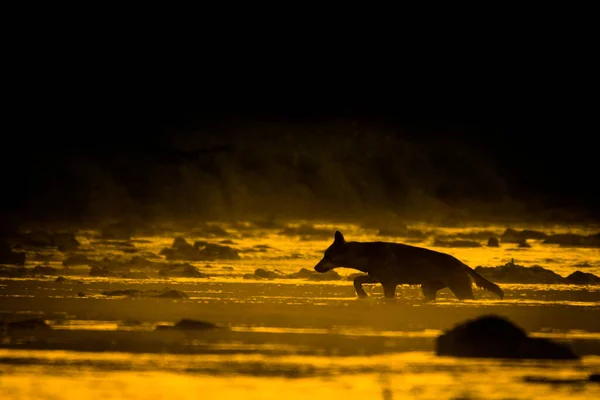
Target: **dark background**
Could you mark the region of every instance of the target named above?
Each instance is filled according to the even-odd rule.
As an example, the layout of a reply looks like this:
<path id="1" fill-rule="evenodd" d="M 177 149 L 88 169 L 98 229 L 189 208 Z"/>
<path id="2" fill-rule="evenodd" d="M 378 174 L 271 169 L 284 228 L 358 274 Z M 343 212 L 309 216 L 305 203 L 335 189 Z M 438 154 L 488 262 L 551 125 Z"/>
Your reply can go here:
<path id="1" fill-rule="evenodd" d="M 33 222 L 87 224 L 130 218 L 148 222 L 169 219 L 323 218 L 353 220 L 394 214 L 404 219 L 456 223 L 487 221 L 503 223 L 527 222 L 592 223 L 600 219 L 596 164 L 598 121 L 590 95 L 594 87 L 585 68 L 514 67 L 489 70 L 433 69 L 414 74 L 404 71 L 312 69 L 310 75 L 299 69 L 284 73 L 215 70 L 202 73 L 201 79 L 189 79 L 175 69 L 146 71 L 134 68 L 37 75 L 16 90 L 5 122 L 1 164 L 4 175 L 0 214 L 5 222 L 18 225 Z"/>

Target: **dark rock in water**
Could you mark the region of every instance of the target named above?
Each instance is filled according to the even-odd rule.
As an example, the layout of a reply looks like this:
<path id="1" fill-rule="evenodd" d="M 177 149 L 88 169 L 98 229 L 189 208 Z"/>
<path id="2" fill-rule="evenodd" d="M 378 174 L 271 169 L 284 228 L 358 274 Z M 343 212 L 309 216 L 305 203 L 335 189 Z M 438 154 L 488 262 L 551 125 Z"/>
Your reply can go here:
<path id="1" fill-rule="evenodd" d="M 525 240 L 531 239 L 536 240 L 540 240 L 544 239 L 548 237 L 545 233 L 533 230 L 526 230 L 518 231 L 511 228 L 507 228 L 500 238 L 502 243 L 514 243 L 518 244 Z"/>
<path id="2" fill-rule="evenodd" d="M 342 278 L 337 272 L 332 270 L 325 273 L 320 273 L 313 270 L 305 269 L 307 268 L 301 268 L 298 272 L 286 275 L 285 278 L 298 279 L 305 279 L 309 280 L 322 281 L 339 280 Z"/>
<path id="3" fill-rule="evenodd" d="M 468 248 L 481 247 L 482 245 L 478 242 L 473 241 L 469 240 L 446 240 L 436 239 L 433 244 L 433 246 L 440 247 L 453 247 Z"/>
<path id="4" fill-rule="evenodd" d="M 51 267 L 47 266 L 38 265 L 33 268 L 33 269 L 31 273 L 37 275 L 56 275 L 58 271 L 56 268 Z"/>
<path id="5" fill-rule="evenodd" d="M 547 359 L 576 359 L 580 358 L 568 346 L 546 339 L 528 337 L 525 331 L 506 319 L 493 315 L 488 315 L 459 324 L 436 339 L 436 354 L 442 356 L 489 358 Z"/>
<path id="6" fill-rule="evenodd" d="M 152 290 L 144 290 L 128 289 L 107 291 L 103 291 L 101 294 L 105 296 L 116 296 L 139 297 L 169 298 L 176 299 L 185 299 L 189 296 L 183 292 L 176 290 L 168 289 L 168 288 L 162 291 Z"/>
<path id="7" fill-rule="evenodd" d="M 85 293 L 83 291 L 79 291 L 81 292 L 78 292 L 77 296 L 80 297 L 86 297 Z"/>
<path id="8" fill-rule="evenodd" d="M 182 264 L 176 264 L 169 266 L 163 268 L 159 270 L 159 276 L 166 277 L 178 277 L 201 278 L 209 278 L 209 275 L 201 272 L 194 266 L 188 263 Z"/>
<path id="9" fill-rule="evenodd" d="M 207 330 L 218 329 L 219 327 L 215 324 L 208 322 L 196 320 L 186 319 L 182 319 L 177 323 L 173 326 L 164 325 L 160 325 L 156 326 L 156 330 Z"/>
<path id="10" fill-rule="evenodd" d="M 134 272 L 122 273 L 118 274 L 123 278 L 130 279 L 149 279 L 149 276 L 143 273 L 144 272 L 139 272 L 134 271 Z"/>
<path id="11" fill-rule="evenodd" d="M 317 272 L 306 268 L 301 268 L 298 272 L 290 274 L 287 275 L 287 278 L 305 279 L 309 279 L 314 275 L 319 274 L 321 274 Z"/>
<path id="12" fill-rule="evenodd" d="M 588 382 L 590 378 L 570 379 L 563 379 L 551 378 L 540 376 L 525 376 L 523 379 L 524 382 L 529 383 L 533 383 L 557 385 L 565 385 L 582 384 Z"/>
<path id="13" fill-rule="evenodd" d="M 487 279 L 494 282 L 507 283 L 537 283 L 556 284 L 565 283 L 564 277 L 552 271 L 539 266 L 526 267 L 518 265 L 511 261 L 503 266 L 495 267 L 485 267 L 479 266 L 475 268 L 475 271 Z"/>
<path id="14" fill-rule="evenodd" d="M 576 271 L 571 274 L 564 279 L 569 283 L 574 284 L 590 285 L 600 284 L 600 277 L 590 273 L 585 273 L 580 271 Z"/>
<path id="15" fill-rule="evenodd" d="M 117 290 L 105 291 L 101 292 L 102 295 L 107 296 L 125 296 L 134 297 L 141 293 L 142 291 L 134 289 L 124 289 L 122 290 Z"/>
<path id="16" fill-rule="evenodd" d="M 25 266 L 26 257 L 26 254 L 23 252 L 14 252 L 7 243 L 0 242 L 0 264 L 15 265 Z"/>
<path id="17" fill-rule="evenodd" d="M 532 246 L 526 242 L 528 241 L 524 238 L 519 241 L 518 246 L 520 248 L 529 248 Z"/>
<path id="18" fill-rule="evenodd" d="M 193 246 L 199 254 L 200 256 L 209 261 L 218 259 L 231 260 L 237 260 L 241 259 L 241 258 L 237 250 L 229 246 L 225 245 L 221 245 L 212 243 L 208 243 L 203 241 L 196 241 Z"/>
<path id="19" fill-rule="evenodd" d="M 89 276 L 96 277 L 121 277 L 120 275 L 116 273 L 111 271 L 107 268 L 102 266 L 92 266 L 89 273 Z"/>
<path id="20" fill-rule="evenodd" d="M 186 299 L 190 297 L 185 293 L 178 290 L 165 290 L 165 291 L 157 295 L 156 295 L 152 297 L 163 298 L 182 299 Z"/>
<path id="21" fill-rule="evenodd" d="M 239 255 L 238 251 L 228 246 L 205 242 L 206 241 L 196 241 L 192 247 L 183 237 L 176 237 L 171 247 L 172 248 L 165 248 L 160 251 L 160 254 L 165 256 L 167 260 L 207 261 L 213 261 L 220 259 L 237 260 L 242 258 Z"/>
<path id="22" fill-rule="evenodd" d="M 600 374 L 590 374 L 587 378 L 571 379 L 562 379 L 552 378 L 533 376 L 528 376 L 524 377 L 524 381 L 528 383 L 538 383 L 555 385 L 562 384 L 583 384 L 587 382 L 600 382 Z"/>
<path id="23" fill-rule="evenodd" d="M 28 319 L 19 321 L 15 321 L 11 322 L 5 324 L 7 330 L 50 330 L 51 328 L 44 320 L 37 318 Z"/>
<path id="24" fill-rule="evenodd" d="M 343 278 L 334 270 L 329 270 L 328 272 L 322 273 L 315 272 L 314 274 L 308 277 L 309 280 L 318 281 L 325 281 L 340 280 Z"/>
<path id="25" fill-rule="evenodd" d="M 67 278 L 63 276 L 58 276 L 54 282 L 59 283 L 72 283 L 83 284 L 83 281 L 78 280 L 74 280 Z"/>
<path id="26" fill-rule="evenodd" d="M 136 297 L 143 293 L 143 291 L 132 289 L 123 289 L 125 290 L 121 290 L 103 291 L 101 294 L 105 296 L 123 296 Z"/>
<path id="27" fill-rule="evenodd" d="M 546 244 L 558 244 L 565 247 L 587 247 L 596 248 L 600 247 L 600 232 L 599 234 L 591 235 L 587 236 L 575 234 L 558 234 L 550 236 L 542 243 Z"/>
<path id="28" fill-rule="evenodd" d="M 118 248 L 122 250 L 125 249 L 134 249 L 135 245 L 130 241 L 112 240 L 101 240 L 97 241 L 91 242 L 92 245 L 97 246 L 108 246 Z"/>
<path id="29" fill-rule="evenodd" d="M 267 270 L 263 268 L 259 268 L 255 270 L 254 275 L 260 278 L 267 279 L 271 279 L 282 278 L 285 276 L 284 275 L 274 271 Z"/>
<path id="30" fill-rule="evenodd" d="M 224 270 L 233 271 L 234 269 L 233 267 L 229 266 L 223 266 L 222 269 Z"/>
<path id="31" fill-rule="evenodd" d="M 499 247 L 500 244 L 498 238 L 494 237 L 492 237 L 488 239 L 487 247 Z"/>

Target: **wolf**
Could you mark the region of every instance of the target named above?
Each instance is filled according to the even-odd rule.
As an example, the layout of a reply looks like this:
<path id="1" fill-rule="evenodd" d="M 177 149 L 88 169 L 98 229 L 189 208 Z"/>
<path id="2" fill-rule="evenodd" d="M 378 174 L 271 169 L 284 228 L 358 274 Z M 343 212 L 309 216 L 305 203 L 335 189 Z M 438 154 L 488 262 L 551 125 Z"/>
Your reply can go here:
<path id="1" fill-rule="evenodd" d="M 333 244 L 326 250 L 322 259 L 314 268 L 315 271 L 323 273 L 338 267 L 353 268 L 368 274 L 354 278 L 354 286 L 358 297 L 368 297 L 362 285 L 369 283 L 382 283 L 385 298 L 394 298 L 397 285 L 403 284 L 420 285 L 424 296 L 427 301 L 435 300 L 437 291 L 448 287 L 459 300 L 473 299 L 472 280 L 479 287 L 495 293 L 502 300 L 504 296 L 503 290 L 497 285 L 485 279 L 471 268 L 451 255 L 423 248 L 398 243 L 382 242 L 347 242 L 341 232 L 335 231 Z"/>

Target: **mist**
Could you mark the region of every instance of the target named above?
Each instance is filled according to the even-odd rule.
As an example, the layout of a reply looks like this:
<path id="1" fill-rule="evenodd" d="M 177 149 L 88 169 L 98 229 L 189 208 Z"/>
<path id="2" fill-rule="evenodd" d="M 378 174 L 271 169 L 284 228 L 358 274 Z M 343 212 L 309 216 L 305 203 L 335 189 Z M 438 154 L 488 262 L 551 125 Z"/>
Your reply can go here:
<path id="1" fill-rule="evenodd" d="M 3 218 L 7 220 L 93 225 L 116 220 L 146 221 L 264 220 L 291 219 L 345 221 L 362 223 L 384 221 L 426 222 L 442 225 L 488 222 L 503 223 L 534 222 L 587 223 L 597 220 L 598 213 L 589 197 L 584 201 L 556 193 L 560 183 L 547 178 L 559 163 L 564 171 L 564 162 L 551 152 L 544 153 L 543 141 L 537 153 L 527 153 L 522 144 L 504 143 L 489 130 L 483 137 L 459 135 L 449 130 L 408 126 L 401 128 L 352 120 L 329 120 L 313 121 L 219 121 L 215 124 L 171 126 L 157 134 L 121 136 L 109 131 L 81 137 L 89 142 L 58 140 L 50 147 L 39 144 L 27 161 L 20 163 L 6 185 L 18 188 L 7 202 Z M 14 165 L 4 165 L 5 170 L 15 170 Z"/>

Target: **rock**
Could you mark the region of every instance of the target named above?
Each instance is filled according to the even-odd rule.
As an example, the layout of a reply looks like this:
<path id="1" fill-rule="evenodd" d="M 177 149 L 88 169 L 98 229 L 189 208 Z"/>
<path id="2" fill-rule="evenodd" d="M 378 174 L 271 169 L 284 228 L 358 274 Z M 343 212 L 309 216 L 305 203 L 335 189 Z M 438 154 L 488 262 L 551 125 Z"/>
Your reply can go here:
<path id="1" fill-rule="evenodd" d="M 127 289 L 107 291 L 103 291 L 101 294 L 105 296 L 116 296 L 139 297 L 168 298 L 177 299 L 185 299 L 189 296 L 183 292 L 166 288 L 162 291 L 154 290 L 145 290 Z"/>
<path id="2" fill-rule="evenodd" d="M 286 276 L 285 275 L 278 272 L 274 271 L 267 270 L 263 268 L 259 268 L 255 270 L 254 275 L 260 278 L 267 279 L 272 279 L 283 278 Z"/>
<path id="3" fill-rule="evenodd" d="M 588 378 L 590 382 L 600 382 L 600 373 L 596 373 L 594 374 L 590 374 L 589 378 Z"/>
<path id="4" fill-rule="evenodd" d="M 576 359 L 580 358 L 568 346 L 546 339 L 528 337 L 525 331 L 506 319 L 495 315 L 487 315 L 460 324 L 436 338 L 436 355 L 443 356 L 487 358 L 540 359 Z"/>
<path id="5" fill-rule="evenodd" d="M 171 248 L 163 248 L 160 252 L 160 254 L 165 256 L 167 260 L 209 261 L 214 261 L 218 259 L 237 260 L 242 258 L 239 255 L 238 251 L 228 246 L 210 243 L 203 241 L 196 241 L 192 247 L 185 239 L 181 237 L 175 238 Z"/>
<path id="6" fill-rule="evenodd" d="M 492 237 L 488 239 L 487 247 L 499 247 L 500 243 L 497 237 Z"/>
<path id="7" fill-rule="evenodd" d="M 175 326 L 160 325 L 156 327 L 156 330 L 211 330 L 219 328 L 217 325 L 212 323 L 203 321 L 187 319 L 183 319 L 174 325 Z"/>
<path id="8" fill-rule="evenodd" d="M 101 294 L 105 296 L 121 296 L 136 297 L 141 296 L 139 295 L 143 293 L 143 291 L 132 289 L 123 289 L 125 290 L 121 290 L 103 291 Z"/>
<path id="9" fill-rule="evenodd" d="M 567 385 L 582 384 L 588 382 L 590 378 L 578 378 L 580 379 L 575 378 L 569 379 L 551 378 L 540 376 L 525 376 L 523 379 L 524 382 L 529 383 L 543 384 L 558 385 Z"/>
<path id="10" fill-rule="evenodd" d="M 86 297 L 86 295 L 83 291 L 79 291 L 81 292 L 78 292 L 77 296 L 80 297 Z"/>
<path id="11" fill-rule="evenodd" d="M 120 275 L 114 272 L 110 271 L 107 267 L 96 265 L 95 265 L 90 268 L 89 276 L 96 277 L 121 277 Z"/>
<path id="12" fill-rule="evenodd" d="M 550 236 L 542 243 L 546 244 L 558 244 L 565 247 L 587 247 L 596 248 L 600 247 L 600 232 L 599 234 L 591 235 L 587 236 L 575 234 L 558 234 Z"/>
<path id="13" fill-rule="evenodd" d="M 133 272 L 125 273 L 120 273 L 119 276 L 123 277 L 121 278 L 132 279 L 149 279 L 149 276 L 142 272 L 136 271 L 131 271 Z"/>
<path id="14" fill-rule="evenodd" d="M 501 236 L 501 243 L 514 243 L 518 244 L 525 240 L 531 239 L 536 240 L 540 240 L 544 239 L 548 237 L 545 233 L 533 230 L 526 230 L 518 231 L 509 227 Z"/>
<path id="15" fill-rule="evenodd" d="M 314 275 L 319 274 L 318 272 L 304 268 L 303 268 L 298 271 L 298 272 L 290 274 L 287 275 L 287 278 L 298 279 L 309 279 Z"/>
<path id="16" fill-rule="evenodd" d="M 185 293 L 177 290 L 165 290 L 165 291 L 157 295 L 153 296 L 154 297 L 161 298 L 182 299 L 186 299 L 190 297 Z"/>
<path id="17" fill-rule="evenodd" d="M 182 264 L 176 264 L 169 266 L 163 268 L 159 270 L 159 276 L 166 277 L 178 277 L 201 278 L 209 278 L 209 275 L 201 272 L 194 266 L 188 263 Z"/>
<path id="18" fill-rule="evenodd" d="M 475 271 L 487 279 L 494 282 L 505 283 L 538 283 L 555 284 L 565 283 L 564 278 L 552 271 L 536 265 L 528 268 L 523 266 L 518 265 L 511 261 L 503 266 L 495 267 L 485 267 L 479 266 L 475 268 Z"/>
<path id="19" fill-rule="evenodd" d="M 229 246 L 209 243 L 202 241 L 196 241 L 193 246 L 197 251 L 201 257 L 208 261 L 211 261 L 219 259 L 226 260 L 237 260 L 241 259 L 241 258 L 237 250 Z"/>
<path id="20" fill-rule="evenodd" d="M 50 330 L 51 328 L 44 320 L 37 318 L 33 318 L 31 319 L 27 319 L 19 321 L 15 321 L 11 322 L 5 324 L 7 331 L 16 330 Z"/>
<path id="21" fill-rule="evenodd" d="M 574 284 L 590 285 L 600 284 L 600 277 L 590 273 L 585 273 L 580 271 L 576 271 L 571 274 L 564 279 L 569 283 Z"/>
<path id="22" fill-rule="evenodd" d="M 318 281 L 325 281 L 340 280 L 343 278 L 334 270 L 330 270 L 324 273 L 318 273 L 316 272 L 312 275 L 308 277 L 309 280 Z"/>
<path id="23" fill-rule="evenodd" d="M 469 240 L 446 240 L 436 239 L 433 244 L 433 246 L 438 247 L 451 247 L 470 248 L 481 247 L 482 245 L 478 242 L 473 241 Z"/>
<path id="24" fill-rule="evenodd" d="M 79 280 L 74 280 L 61 276 L 60 276 L 56 278 L 55 282 L 58 283 L 70 283 L 83 284 L 83 281 Z"/>

